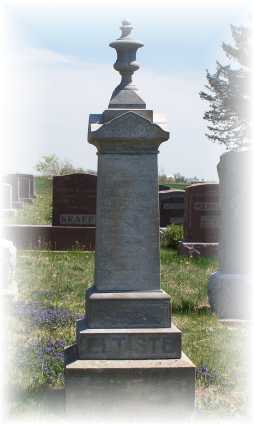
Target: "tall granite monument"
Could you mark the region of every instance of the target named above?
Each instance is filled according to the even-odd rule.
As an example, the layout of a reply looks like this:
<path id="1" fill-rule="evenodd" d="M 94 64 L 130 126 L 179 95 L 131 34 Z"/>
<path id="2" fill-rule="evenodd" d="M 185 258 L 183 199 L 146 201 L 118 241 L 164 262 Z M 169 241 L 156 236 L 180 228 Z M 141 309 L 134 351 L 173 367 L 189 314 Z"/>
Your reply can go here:
<path id="1" fill-rule="evenodd" d="M 222 319 L 251 319 L 253 312 L 251 296 L 253 284 L 252 231 L 253 203 L 249 187 L 252 180 L 252 172 L 253 150 L 249 150 L 229 151 L 221 155 L 219 163 L 217 167 L 220 183 L 220 197 L 221 219 L 219 246 L 219 270 L 212 274 L 208 283 L 208 297 L 212 310 Z"/>
<path id="2" fill-rule="evenodd" d="M 160 287 L 159 205 L 158 200 L 158 177 L 157 158 L 159 145 L 170 137 L 167 129 L 153 121 L 153 111 L 148 109 L 132 82 L 132 75 L 139 67 L 136 61 L 136 50 L 144 45 L 131 37 L 132 28 L 129 22 L 123 20 L 120 37 L 109 45 L 117 50 L 117 59 L 114 68 L 121 73 L 122 80 L 113 93 L 108 108 L 102 114 L 90 115 L 88 134 L 88 142 L 96 146 L 98 156 L 95 277 L 94 284 L 86 291 L 86 316 L 77 323 L 76 343 L 65 349 L 65 379 L 66 409 L 68 413 L 79 414 L 89 419 L 100 419 L 111 423 L 129 421 L 139 416 L 139 420 L 154 417 L 167 420 L 170 413 L 180 415 L 190 414 L 194 406 L 195 374 L 194 364 L 181 352 L 181 332 L 171 322 L 171 299 Z"/>

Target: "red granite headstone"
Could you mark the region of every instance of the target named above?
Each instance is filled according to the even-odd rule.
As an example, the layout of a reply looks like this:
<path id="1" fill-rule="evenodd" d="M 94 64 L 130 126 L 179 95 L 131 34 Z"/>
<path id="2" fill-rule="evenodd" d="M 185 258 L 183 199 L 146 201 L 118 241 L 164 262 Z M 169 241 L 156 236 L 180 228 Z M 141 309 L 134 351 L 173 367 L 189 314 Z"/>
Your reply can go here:
<path id="1" fill-rule="evenodd" d="M 170 224 L 183 224 L 184 218 L 184 200 L 185 194 L 184 190 L 176 190 L 172 189 L 170 190 L 164 190 L 159 192 L 160 217 L 160 227 L 164 227 Z"/>
<path id="2" fill-rule="evenodd" d="M 219 184 L 207 183 L 201 183 L 192 185 L 186 188 L 185 195 L 185 204 L 184 227 L 184 241 L 191 242 L 211 243 L 218 242 L 219 238 L 219 217 L 220 213 L 219 206 Z"/>
<path id="3" fill-rule="evenodd" d="M 52 224 L 55 226 L 95 226 L 96 210 L 96 192 L 97 176 L 92 174 L 83 174 L 74 174 L 63 176 L 55 176 L 53 179 L 53 219 Z"/>

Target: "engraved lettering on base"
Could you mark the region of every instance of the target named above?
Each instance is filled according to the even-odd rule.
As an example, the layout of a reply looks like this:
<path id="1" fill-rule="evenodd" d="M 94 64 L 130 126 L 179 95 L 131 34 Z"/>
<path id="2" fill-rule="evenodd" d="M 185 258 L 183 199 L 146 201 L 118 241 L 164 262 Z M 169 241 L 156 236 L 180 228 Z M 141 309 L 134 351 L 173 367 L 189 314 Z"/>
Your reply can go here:
<path id="1" fill-rule="evenodd" d="M 166 210 L 173 210 L 178 209 L 183 210 L 183 203 L 171 203 L 167 202 L 169 203 L 164 203 L 162 206 L 163 209 Z"/>
<path id="2" fill-rule="evenodd" d="M 83 214 L 60 214 L 60 224 L 63 225 L 95 225 L 96 216 L 95 215 Z"/>
<path id="3" fill-rule="evenodd" d="M 214 210 L 218 210 L 219 208 L 219 206 L 217 202 L 195 202 L 194 205 L 194 210 L 199 211 Z"/>

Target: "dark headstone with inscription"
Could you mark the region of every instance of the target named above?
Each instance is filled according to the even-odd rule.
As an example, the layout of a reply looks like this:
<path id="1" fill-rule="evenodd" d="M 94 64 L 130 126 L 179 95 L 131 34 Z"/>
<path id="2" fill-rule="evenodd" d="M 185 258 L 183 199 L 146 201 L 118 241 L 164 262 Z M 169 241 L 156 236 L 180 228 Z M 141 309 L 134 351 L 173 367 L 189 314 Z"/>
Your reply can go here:
<path id="1" fill-rule="evenodd" d="M 219 238 L 219 216 L 220 212 L 219 207 L 219 185 L 211 183 L 201 183 L 192 185 L 186 188 L 185 203 L 184 232 L 184 240 L 191 242 L 207 242 L 209 243 L 218 242 Z"/>
<path id="2" fill-rule="evenodd" d="M 53 219 L 52 224 L 55 226 L 89 226 L 87 227 L 95 226 L 96 208 L 96 192 L 97 176 L 92 174 L 73 174 L 62 176 L 55 176 L 53 179 Z"/>
<path id="3" fill-rule="evenodd" d="M 213 183 L 197 183 L 186 188 L 185 195 L 184 231 L 184 241 L 180 245 L 179 249 L 182 254 L 187 254 L 194 249 L 202 255 L 217 255 L 219 235 L 219 220 L 220 216 L 219 199 L 219 184 Z"/>
<path id="4" fill-rule="evenodd" d="M 184 220 L 184 204 L 185 190 L 177 190 L 173 189 L 171 190 L 164 190 L 159 192 L 160 217 L 160 227 L 165 227 L 171 224 L 183 224 Z"/>

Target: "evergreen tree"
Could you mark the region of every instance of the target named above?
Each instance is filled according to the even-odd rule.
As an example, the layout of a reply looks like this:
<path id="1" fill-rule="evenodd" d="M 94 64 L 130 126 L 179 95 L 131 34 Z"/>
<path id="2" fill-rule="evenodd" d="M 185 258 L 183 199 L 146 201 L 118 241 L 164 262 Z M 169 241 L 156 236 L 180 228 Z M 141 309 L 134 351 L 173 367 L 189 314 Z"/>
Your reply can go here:
<path id="1" fill-rule="evenodd" d="M 236 27 L 232 25 L 231 30 L 234 42 L 234 46 L 224 43 L 222 45 L 223 50 L 229 59 L 237 63 L 237 67 L 233 68 L 232 64 L 223 65 L 217 62 L 217 69 L 214 75 L 207 72 L 208 85 L 204 86 L 208 89 L 208 92 L 200 92 L 201 99 L 208 101 L 210 108 L 203 116 L 209 123 L 207 127 L 209 132 L 205 135 L 212 141 L 221 143 L 226 145 L 227 149 L 236 149 L 240 147 L 244 147 L 250 145 L 251 129 L 251 118 L 250 114 L 251 104 L 251 63 L 250 50 L 251 32 L 249 28 L 243 27 Z"/>

